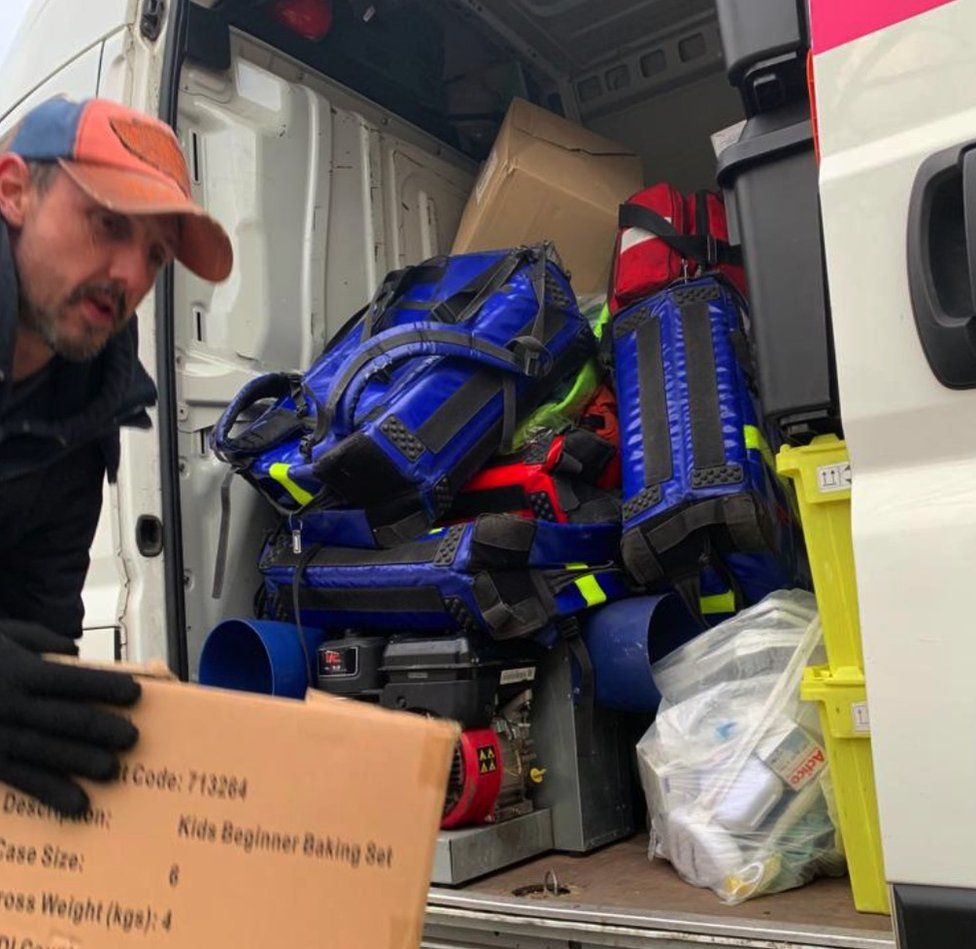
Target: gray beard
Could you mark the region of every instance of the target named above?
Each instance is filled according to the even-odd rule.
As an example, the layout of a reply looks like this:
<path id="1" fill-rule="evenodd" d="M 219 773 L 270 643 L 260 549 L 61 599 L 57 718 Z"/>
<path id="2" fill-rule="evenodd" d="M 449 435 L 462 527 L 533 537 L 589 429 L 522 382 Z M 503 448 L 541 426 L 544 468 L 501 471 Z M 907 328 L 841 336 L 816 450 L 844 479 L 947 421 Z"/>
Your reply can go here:
<path id="1" fill-rule="evenodd" d="M 58 313 L 33 306 L 20 294 L 18 320 L 20 327 L 37 334 L 55 354 L 68 362 L 77 363 L 87 362 L 95 358 L 104 348 L 111 336 L 100 338 L 88 333 L 82 340 L 73 340 L 62 338 L 58 328 Z"/>

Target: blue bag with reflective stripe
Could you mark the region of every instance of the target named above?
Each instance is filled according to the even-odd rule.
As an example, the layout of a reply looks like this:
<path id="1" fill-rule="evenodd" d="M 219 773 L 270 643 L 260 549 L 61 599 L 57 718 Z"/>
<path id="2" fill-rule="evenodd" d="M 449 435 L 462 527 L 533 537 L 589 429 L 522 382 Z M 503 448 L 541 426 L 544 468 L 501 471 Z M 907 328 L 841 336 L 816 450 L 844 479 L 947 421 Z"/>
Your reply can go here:
<path id="1" fill-rule="evenodd" d="M 259 566 L 264 577 L 267 611 L 275 617 L 294 620 L 323 629 L 355 628 L 394 632 L 407 630 L 481 632 L 500 640 L 531 635 L 561 619 L 633 592 L 624 573 L 616 564 L 620 541 L 620 524 L 578 525 L 532 520 L 505 514 L 488 514 L 466 523 L 438 529 L 413 542 L 386 550 L 295 544 L 286 530 L 268 543 Z"/>
<path id="2" fill-rule="evenodd" d="M 623 564 L 641 587 L 673 586 L 702 623 L 726 616 L 774 591 L 797 583 L 797 528 L 787 489 L 774 472 L 773 457 L 760 427 L 743 324 L 745 303 L 736 291 L 714 275 L 676 284 L 616 314 L 611 328 L 620 419 L 623 478 Z"/>
<path id="3" fill-rule="evenodd" d="M 284 514 L 335 510 L 332 522 L 342 543 L 392 546 L 418 536 L 446 511 L 461 486 L 503 445 L 510 442 L 520 421 L 566 379 L 572 378 L 596 349 L 593 334 L 548 244 L 509 250 L 439 258 L 388 275 L 367 307 L 348 322 L 305 374 L 269 374 L 249 383 L 227 409 L 211 435 L 214 451 L 261 491 Z M 270 399 L 271 405 L 241 429 L 237 421 Z"/>

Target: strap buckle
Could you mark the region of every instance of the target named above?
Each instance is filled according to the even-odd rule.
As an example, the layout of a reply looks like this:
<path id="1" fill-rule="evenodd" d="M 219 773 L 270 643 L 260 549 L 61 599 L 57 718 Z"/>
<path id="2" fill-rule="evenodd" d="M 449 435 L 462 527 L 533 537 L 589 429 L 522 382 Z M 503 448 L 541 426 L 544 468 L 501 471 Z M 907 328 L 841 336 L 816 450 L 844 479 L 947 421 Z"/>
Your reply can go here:
<path id="1" fill-rule="evenodd" d="M 713 234 L 709 233 L 705 235 L 705 257 L 709 268 L 714 268 L 719 262 L 719 247 L 718 242 Z"/>
<path id="2" fill-rule="evenodd" d="M 539 378 L 547 374 L 552 366 L 552 356 L 549 350 L 537 338 L 529 336 L 515 338 L 509 346 L 518 363 L 520 371 L 525 375 L 531 378 Z"/>

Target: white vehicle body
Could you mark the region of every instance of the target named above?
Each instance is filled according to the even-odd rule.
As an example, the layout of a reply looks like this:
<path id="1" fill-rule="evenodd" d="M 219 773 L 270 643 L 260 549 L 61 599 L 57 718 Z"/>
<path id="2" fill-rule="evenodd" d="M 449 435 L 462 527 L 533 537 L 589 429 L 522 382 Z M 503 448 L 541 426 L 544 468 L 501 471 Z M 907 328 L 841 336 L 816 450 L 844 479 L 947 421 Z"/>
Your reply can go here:
<path id="1" fill-rule="evenodd" d="M 203 638 L 221 617 L 247 612 L 258 581 L 253 553 L 270 514 L 243 482 L 234 484 L 227 584 L 219 601 L 210 596 L 217 545 L 223 467 L 208 452 L 206 435 L 231 397 L 256 372 L 305 367 L 326 338 L 359 306 L 386 271 L 448 250 L 478 166 L 424 131 L 257 40 L 233 32 L 230 68 L 219 73 L 182 59 L 177 43 L 190 0 L 36 0 L 0 76 L 0 133 L 32 105 L 54 94 L 110 97 L 173 121 L 190 162 L 195 195 L 229 230 L 237 256 L 231 280 L 215 288 L 179 268 L 139 309 L 141 357 L 161 388 L 152 431 L 125 431 L 119 483 L 108 486 L 86 593 L 85 655 L 139 661 L 166 655 L 175 670 L 192 677 Z M 907 250 L 912 189 L 922 163 L 935 152 L 976 141 L 976 0 L 900 0 L 889 4 L 853 3 L 846 14 L 834 0 L 812 0 L 823 227 L 842 413 L 854 470 L 853 525 L 874 753 L 888 882 L 915 886 L 910 899 L 957 905 L 960 933 L 976 924 L 976 756 L 966 753 L 976 729 L 976 638 L 970 629 L 976 548 L 976 392 L 941 385 L 925 357 L 913 313 Z M 486 946 L 894 946 L 885 924 L 849 929 L 706 913 L 653 908 L 560 907 L 473 892 L 431 894 L 429 947 Z M 651 147 L 647 129 L 693 121 L 716 130 L 736 116 L 737 101 L 712 63 L 704 74 L 679 75 L 665 95 L 593 118 L 588 124 L 637 148 Z M 676 148 L 661 157 L 656 180 L 703 161 Z M 976 219 L 976 191 L 966 191 L 966 214 Z M 711 56 L 715 23 L 700 26 Z M 901 934 L 901 949 L 931 949 Z M 508 0 L 527 9 L 558 5 Z"/>

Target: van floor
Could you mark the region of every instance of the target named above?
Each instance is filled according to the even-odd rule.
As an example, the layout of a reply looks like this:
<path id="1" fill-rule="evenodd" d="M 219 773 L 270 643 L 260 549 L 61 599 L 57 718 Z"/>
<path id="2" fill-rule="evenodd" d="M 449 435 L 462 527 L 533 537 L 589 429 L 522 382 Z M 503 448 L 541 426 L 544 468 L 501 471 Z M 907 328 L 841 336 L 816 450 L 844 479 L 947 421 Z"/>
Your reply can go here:
<path id="1" fill-rule="evenodd" d="M 854 907 L 847 878 L 817 880 L 802 888 L 748 901 L 737 906 L 726 906 L 709 890 L 694 887 L 681 880 L 668 863 L 662 860 L 648 861 L 646 835 L 641 834 L 625 841 L 584 856 L 557 854 L 546 855 L 456 889 L 465 894 L 512 898 L 514 890 L 524 886 L 542 883 L 550 870 L 554 873 L 560 886 L 567 886 L 571 893 L 562 897 L 533 897 L 565 903 L 624 909 L 634 912 L 681 914 L 853 930 L 889 934 L 891 930 L 890 918 L 882 915 L 858 913 Z"/>

